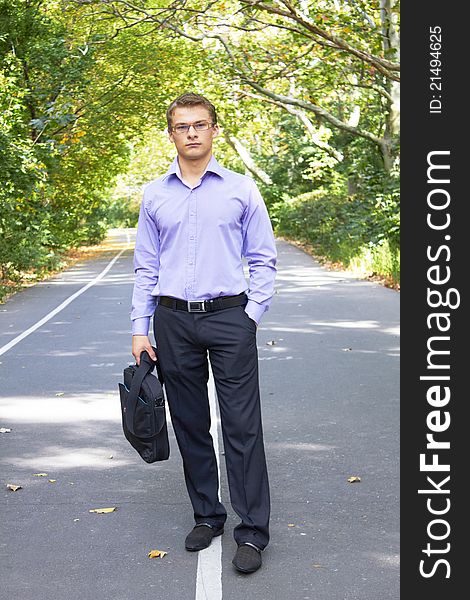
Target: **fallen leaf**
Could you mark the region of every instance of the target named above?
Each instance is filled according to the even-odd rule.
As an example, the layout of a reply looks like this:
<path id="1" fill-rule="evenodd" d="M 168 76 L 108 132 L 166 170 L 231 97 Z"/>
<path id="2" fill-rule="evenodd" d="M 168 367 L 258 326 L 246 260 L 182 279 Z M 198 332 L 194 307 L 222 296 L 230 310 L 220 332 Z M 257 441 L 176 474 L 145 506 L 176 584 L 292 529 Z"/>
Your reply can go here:
<path id="1" fill-rule="evenodd" d="M 34 474 L 33 475 L 33 476 L 38 477 L 46 477 L 47 475 L 47 473 L 36 473 Z"/>
<path id="2" fill-rule="evenodd" d="M 295 527 L 295 524 L 290 523 L 289 522 L 288 527 Z"/>
<path id="3" fill-rule="evenodd" d="M 110 513 L 116 511 L 117 507 L 112 507 L 108 508 L 104 508 L 90 509 L 89 512 L 92 513 L 101 514 L 105 514 Z"/>
<path id="4" fill-rule="evenodd" d="M 7 484 L 7 488 L 12 491 L 15 492 L 18 490 L 22 489 L 22 486 L 20 485 L 11 484 Z"/>
<path id="5" fill-rule="evenodd" d="M 323 568 L 324 566 L 320 564 L 313 564 L 312 566 L 315 568 Z"/>
<path id="6" fill-rule="evenodd" d="M 148 557 L 151 558 L 163 558 L 167 553 L 168 552 L 156 549 L 148 552 Z"/>
<path id="7" fill-rule="evenodd" d="M 0 433 L 10 433 L 11 431 L 11 429 L 10 428 L 6 428 L 2 427 L 1 429 L 0 427 Z"/>
<path id="8" fill-rule="evenodd" d="M 54 395 L 58 397 L 59 397 L 64 395 L 64 392 L 59 392 Z"/>
<path id="9" fill-rule="evenodd" d="M 54 483 L 58 480 L 52 479 L 47 480 L 51 483 Z"/>
<path id="10" fill-rule="evenodd" d="M 350 476 L 347 481 L 350 483 L 359 482 L 361 482 L 361 478 L 358 476 Z"/>

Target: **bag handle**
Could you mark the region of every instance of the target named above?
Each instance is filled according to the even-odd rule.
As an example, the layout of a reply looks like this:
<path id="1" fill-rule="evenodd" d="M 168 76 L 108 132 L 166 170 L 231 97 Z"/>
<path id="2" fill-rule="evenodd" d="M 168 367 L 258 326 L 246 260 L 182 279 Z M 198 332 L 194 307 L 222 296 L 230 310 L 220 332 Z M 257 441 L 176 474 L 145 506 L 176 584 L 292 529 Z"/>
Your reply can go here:
<path id="1" fill-rule="evenodd" d="M 126 422 L 128 429 L 133 433 L 133 422 L 137 401 L 142 383 L 145 376 L 153 370 L 157 363 L 151 359 L 147 351 L 143 350 L 141 354 L 140 359 L 140 364 L 137 368 L 132 379 L 132 380 L 127 401 Z"/>

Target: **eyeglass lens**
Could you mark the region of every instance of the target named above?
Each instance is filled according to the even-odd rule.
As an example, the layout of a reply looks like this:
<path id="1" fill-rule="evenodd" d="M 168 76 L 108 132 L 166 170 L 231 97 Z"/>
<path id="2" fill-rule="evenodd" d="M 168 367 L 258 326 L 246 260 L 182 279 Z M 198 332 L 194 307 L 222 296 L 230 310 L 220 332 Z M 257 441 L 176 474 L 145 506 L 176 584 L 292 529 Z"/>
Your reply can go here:
<path id="1" fill-rule="evenodd" d="M 180 134 L 188 132 L 191 126 L 192 126 L 196 132 L 208 130 L 212 124 L 206 121 L 199 121 L 199 122 L 187 124 L 180 124 L 176 125 L 173 129 L 174 132 Z"/>

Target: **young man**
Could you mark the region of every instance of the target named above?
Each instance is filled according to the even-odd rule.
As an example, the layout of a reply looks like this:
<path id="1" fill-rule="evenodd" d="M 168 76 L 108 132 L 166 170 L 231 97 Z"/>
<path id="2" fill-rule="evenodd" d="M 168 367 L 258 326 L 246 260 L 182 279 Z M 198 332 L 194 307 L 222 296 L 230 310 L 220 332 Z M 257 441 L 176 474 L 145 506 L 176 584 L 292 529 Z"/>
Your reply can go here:
<path id="1" fill-rule="evenodd" d="M 173 101 L 167 112 L 168 132 L 178 154 L 166 174 L 146 186 L 141 207 L 134 254 L 135 281 L 131 315 L 133 326 L 132 353 L 138 364 L 143 349 L 155 358 L 148 334 L 150 319 L 154 316 L 154 331 L 159 363 L 163 373 L 172 423 L 183 461 L 185 481 L 194 511 L 195 526 L 186 538 L 185 546 L 190 552 L 206 548 L 214 537 L 222 534 L 227 515 L 218 495 L 218 469 L 211 436 L 208 394 L 208 355 L 212 367 L 220 411 L 231 504 L 241 520 L 233 532 L 238 548 L 232 562 L 237 570 L 248 574 L 261 567 L 261 552 L 269 541 L 270 497 L 264 449 L 259 395 L 256 335 L 257 325 L 271 301 L 274 291 L 276 252 L 273 232 L 265 205 L 253 179 L 221 167 L 212 155 L 213 140 L 218 134 L 216 109 L 205 97 L 187 92 Z M 247 259 L 249 267 L 249 287 L 244 276 L 242 257 Z"/>

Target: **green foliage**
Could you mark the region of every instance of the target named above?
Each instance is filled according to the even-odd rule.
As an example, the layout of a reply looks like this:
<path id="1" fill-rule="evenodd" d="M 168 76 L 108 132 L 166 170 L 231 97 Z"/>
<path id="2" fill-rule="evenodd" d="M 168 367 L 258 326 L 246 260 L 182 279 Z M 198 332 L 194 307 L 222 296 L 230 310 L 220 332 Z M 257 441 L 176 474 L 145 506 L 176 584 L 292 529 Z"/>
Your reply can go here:
<path id="1" fill-rule="evenodd" d="M 310 244 L 314 249 L 315 253 L 332 261 L 341 263 L 348 268 L 361 268 L 369 273 L 390 277 L 398 284 L 400 271 L 399 232 L 399 198 L 397 177 L 393 175 L 380 183 L 374 175 L 365 170 L 357 184 L 357 192 L 353 195 L 325 195 L 322 190 L 304 194 L 290 200 L 277 203 L 273 208 L 273 221 L 278 234 Z"/>
<path id="2" fill-rule="evenodd" d="M 0 260 L 3 280 L 20 281 L 27 271 L 41 272 L 59 265 L 67 248 L 99 242 L 109 226 L 135 226 L 143 184 L 164 172 L 175 153 L 165 134 L 165 108 L 174 97 L 188 90 L 200 91 L 214 102 L 221 118 L 221 134 L 214 145 L 217 158 L 227 167 L 254 175 L 224 135 L 236 137 L 248 151 L 257 168 L 270 178 L 271 184 L 258 180 L 278 233 L 314 244 L 318 253 L 351 265 L 360 260 L 372 270 L 398 273 L 399 224 L 398 139 L 390 124 L 392 88 L 390 78 L 366 61 L 315 36 L 300 23 L 272 13 L 286 3 L 227 0 L 206 5 L 192 0 L 171 2 L 140 0 L 136 3 L 114 1 L 0 0 Z M 379 2 L 369 0 L 343 4 L 329 0 L 294 2 L 289 4 L 317 27 L 378 59 L 396 60 L 396 49 L 385 47 Z M 305 105 L 275 103 L 280 95 Z M 355 123 L 356 131 L 337 127 L 334 122 Z M 320 106 L 327 118 L 304 107 L 308 105 Z M 365 130 L 386 144 L 356 134 Z M 216 36 L 223 31 L 227 47 Z"/>
<path id="3" fill-rule="evenodd" d="M 106 225 L 110 227 L 122 227 L 129 228 L 136 227 L 138 222 L 140 203 L 129 201 L 129 199 L 124 197 L 117 197 L 109 201 L 106 208 L 106 213 L 105 217 Z"/>

